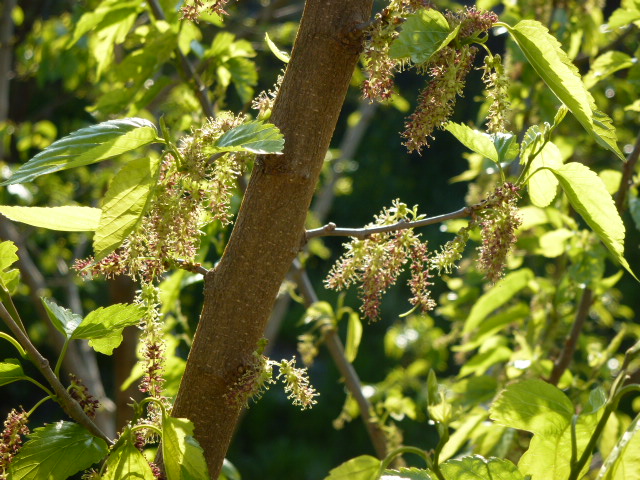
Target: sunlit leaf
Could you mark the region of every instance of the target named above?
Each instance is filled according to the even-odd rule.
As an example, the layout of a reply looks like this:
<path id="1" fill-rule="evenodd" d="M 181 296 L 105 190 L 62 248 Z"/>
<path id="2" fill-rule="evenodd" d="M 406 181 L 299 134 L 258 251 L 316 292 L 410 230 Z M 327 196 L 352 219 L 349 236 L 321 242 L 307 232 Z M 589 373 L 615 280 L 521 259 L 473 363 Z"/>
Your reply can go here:
<path id="1" fill-rule="evenodd" d="M 265 40 L 271 52 L 280 60 L 285 63 L 288 63 L 290 59 L 290 55 L 286 52 L 279 49 L 271 39 L 267 33 L 265 33 Z"/>
<path id="2" fill-rule="evenodd" d="M 361 455 L 345 462 L 339 466 L 331 470 L 329 476 L 325 477 L 325 480 L 377 480 L 378 476 L 378 472 L 381 464 L 380 460 L 374 457 L 367 455 Z"/>
<path id="3" fill-rule="evenodd" d="M 508 274 L 477 300 L 471 310 L 464 327 L 464 333 L 468 333 L 474 329 L 492 312 L 509 301 L 513 296 L 526 287 L 530 280 L 534 278 L 533 272 L 528 269 L 522 269 Z"/>
<path id="4" fill-rule="evenodd" d="M 148 462 L 135 445 L 129 441 L 123 441 L 110 455 L 106 463 L 105 469 L 105 473 L 101 476 L 101 480 L 156 480 Z"/>
<path id="5" fill-rule="evenodd" d="M 159 141 L 157 135 L 157 131 L 153 123 L 141 118 L 128 118 L 117 120 L 110 120 L 102 123 L 78 130 L 58 140 L 23 165 L 7 180 L 0 185 L 7 185 L 28 182 L 40 176 L 58 171 L 95 163 L 136 149 L 147 144 Z"/>
<path id="6" fill-rule="evenodd" d="M 224 133 L 214 144 L 213 149 L 216 152 L 248 151 L 258 154 L 281 154 L 284 146 L 284 137 L 275 125 L 258 121 L 251 121 L 238 126 Z"/>
<path id="7" fill-rule="evenodd" d="M 358 314 L 355 312 L 350 312 L 348 319 L 347 334 L 345 346 L 345 354 L 347 361 L 351 362 L 355 361 L 362 336 L 363 329 L 361 321 Z"/>
<path id="8" fill-rule="evenodd" d="M 52 323 L 57 330 L 63 334 L 66 338 L 70 338 L 73 333 L 82 321 L 82 316 L 74 313 L 70 310 L 60 306 L 52 300 L 44 297 L 40 298 Z"/>
<path id="9" fill-rule="evenodd" d="M 590 135 L 603 147 L 611 151 L 622 160 L 625 160 L 617 145 L 615 130 L 611 123 L 611 119 L 597 109 L 593 99 L 583 83 L 577 70 L 561 47 L 560 43 L 549 33 L 547 28 L 537 21 L 531 20 L 523 20 L 513 27 L 505 25 L 529 62 L 551 90 L 567 107 Z"/>
<path id="10" fill-rule="evenodd" d="M 563 165 L 561 152 L 555 144 L 548 142 L 544 146 L 538 155 L 532 159 L 529 170 L 530 176 L 528 183 L 528 190 L 531 201 L 533 205 L 543 208 L 549 205 L 555 197 L 557 193 L 558 181 L 554 174 L 548 170 L 541 168 L 544 167 L 557 168 Z"/>
<path id="11" fill-rule="evenodd" d="M 204 456 L 203 450 L 193 436 L 194 425 L 187 419 L 164 416 L 162 422 L 162 451 L 166 475 L 168 480 L 210 480 L 206 462 Z"/>
<path id="12" fill-rule="evenodd" d="M 637 416 L 621 437 L 604 462 L 598 474 L 596 480 L 640 480 L 640 470 L 637 465 L 640 465 L 640 416 Z"/>
<path id="13" fill-rule="evenodd" d="M 426 62 L 438 50 L 445 45 L 445 41 L 449 42 L 454 39 L 449 37 L 451 29 L 445 17 L 435 9 L 423 9 L 413 14 L 407 16 L 406 21 L 402 24 L 402 28 L 400 33 L 390 45 L 389 54 L 391 58 L 397 59 L 410 57 L 413 63 L 420 64 Z"/>
<path id="14" fill-rule="evenodd" d="M 496 163 L 499 163 L 499 155 L 493 140 L 490 135 L 472 129 L 466 125 L 453 122 L 447 122 L 443 128 L 451 133 L 464 145 L 471 150 L 491 160 Z"/>
<path id="15" fill-rule="evenodd" d="M 584 165 L 576 162 L 571 162 L 551 171 L 556 175 L 573 208 L 577 211 L 598 236 L 620 264 L 636 278 L 624 256 L 624 249 L 625 227 L 616 208 L 614 201 L 600 178 L 594 172 Z"/>
<path id="16" fill-rule="evenodd" d="M 94 237 L 93 244 L 96 259 L 100 260 L 122 244 L 125 239 L 137 226 L 146 210 L 159 170 L 159 158 L 140 158 L 127 163 L 112 180 L 103 201 L 101 218 Z"/>
<path id="17" fill-rule="evenodd" d="M 7 240 L 0 243 L 0 284 L 4 286 L 9 294 L 12 295 L 19 285 L 20 275 L 20 271 L 16 268 L 9 268 L 19 259 L 17 253 L 18 247 L 12 242 Z"/>
<path id="18" fill-rule="evenodd" d="M 76 473 L 88 468 L 106 456 L 108 449 L 105 441 L 94 436 L 81 426 L 72 422 L 60 421 L 34 430 L 11 463 L 9 477 L 13 480 L 65 480 Z"/>
<path id="19" fill-rule="evenodd" d="M 446 480 L 524 480 L 524 476 L 512 462 L 506 459 L 496 458 L 485 458 L 479 455 L 474 455 L 456 459 L 448 460 L 439 466 Z"/>
<path id="20" fill-rule="evenodd" d="M 633 58 L 627 54 L 619 51 L 608 51 L 595 59 L 591 64 L 590 70 L 584 77 L 584 83 L 586 87 L 590 89 L 592 87 L 598 82 L 608 77 L 619 70 L 626 69 L 632 67 L 635 63 Z"/>
<path id="21" fill-rule="evenodd" d="M 0 213 L 11 220 L 37 227 L 61 231 L 71 231 L 75 232 L 90 231 L 96 230 L 100 217 L 100 209 L 88 207 L 78 206 L 42 207 L 10 206 L 0 205 Z"/>
<path id="22" fill-rule="evenodd" d="M 0 386 L 6 385 L 13 382 L 20 380 L 27 378 L 26 377 L 22 368 L 18 360 L 16 359 L 6 359 L 2 362 L 0 362 Z"/>
<path id="23" fill-rule="evenodd" d="M 145 313 L 144 307 L 136 304 L 115 304 L 105 308 L 101 307 L 91 312 L 85 317 L 77 328 L 73 332 L 72 339 L 88 339 L 90 345 L 97 351 L 104 354 L 110 355 L 114 349 L 122 343 L 122 331 L 125 327 L 137 325 Z"/>

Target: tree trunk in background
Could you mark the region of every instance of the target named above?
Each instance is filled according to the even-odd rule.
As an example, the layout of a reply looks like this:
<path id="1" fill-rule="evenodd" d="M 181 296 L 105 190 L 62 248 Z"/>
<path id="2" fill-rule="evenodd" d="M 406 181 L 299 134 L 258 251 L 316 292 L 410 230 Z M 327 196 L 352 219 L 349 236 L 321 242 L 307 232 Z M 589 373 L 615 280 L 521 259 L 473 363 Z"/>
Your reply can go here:
<path id="1" fill-rule="evenodd" d="M 195 423 L 195 435 L 204 449 L 212 478 L 216 480 L 228 448 L 241 407 L 232 405 L 224 397 L 245 365 L 249 363 L 261 337 L 279 288 L 301 245 L 306 216 L 360 50 L 361 35 L 356 27 L 370 19 L 373 0 L 308 0 L 282 86 L 273 109 L 271 121 L 280 128 L 285 138 L 284 155 L 263 156 L 257 160 L 232 234 L 221 261 L 206 277 L 204 307 L 173 412 L 175 417 L 187 417 Z"/>

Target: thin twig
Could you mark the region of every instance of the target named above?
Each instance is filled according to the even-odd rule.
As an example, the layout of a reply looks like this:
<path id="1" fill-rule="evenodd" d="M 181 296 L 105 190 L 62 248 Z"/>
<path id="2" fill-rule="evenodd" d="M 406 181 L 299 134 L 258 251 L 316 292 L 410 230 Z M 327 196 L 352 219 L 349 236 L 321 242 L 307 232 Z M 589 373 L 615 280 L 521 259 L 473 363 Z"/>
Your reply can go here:
<path id="1" fill-rule="evenodd" d="M 4 305 L 0 303 L 0 316 L 24 349 L 27 351 L 29 357 L 35 366 L 46 379 L 56 395 L 56 399 L 66 413 L 77 422 L 86 428 L 94 435 L 100 438 L 110 444 L 114 443 L 86 414 L 78 402 L 74 400 L 59 380 L 50 367 L 49 361 L 43 357 L 30 340 L 28 336 L 22 331 L 14 319 L 9 313 Z"/>
<path id="2" fill-rule="evenodd" d="M 593 291 L 589 288 L 585 288 L 572 327 L 569 337 L 566 339 L 565 344 L 560 356 L 556 361 L 548 381 L 553 385 L 557 385 L 561 377 L 568 367 L 573 357 L 577 346 L 577 342 L 589 312 L 589 310 L 593 302 Z"/>
<path id="3" fill-rule="evenodd" d="M 569 366 L 577 347 L 578 340 L 593 301 L 593 291 L 589 288 L 585 288 L 570 333 L 565 342 L 564 346 L 560 355 L 554 363 L 554 366 L 548 381 L 553 385 L 557 385 L 561 377 Z M 616 195 L 616 208 L 620 214 L 624 211 L 626 195 L 631 183 L 631 179 L 635 170 L 635 166 L 640 155 L 640 133 L 636 140 L 634 148 L 628 157 L 623 169 L 623 174 L 619 189 Z"/>
<path id="4" fill-rule="evenodd" d="M 331 356 L 342 376 L 349 391 L 358 404 L 362 418 L 377 455 L 381 460 L 387 456 L 388 450 L 385 436 L 379 425 L 371 415 L 371 405 L 363 393 L 362 385 L 356 371 L 351 363 L 347 361 L 342 341 L 334 328 L 327 328 L 323 331 L 325 341 Z M 292 265 L 292 273 L 296 278 L 299 289 L 307 307 L 319 301 L 318 297 L 303 266 L 297 258 Z"/>
<path id="5" fill-rule="evenodd" d="M 476 210 L 480 209 L 485 202 L 471 206 L 465 207 L 453 212 L 410 222 L 404 221 L 400 221 L 392 224 L 373 227 L 351 228 L 339 228 L 333 223 L 329 223 L 319 228 L 305 231 L 305 240 L 307 241 L 315 237 L 328 236 L 343 236 L 364 239 L 369 238 L 372 234 L 384 233 L 422 227 L 458 218 L 463 218 L 470 215 Z"/>
<path id="6" fill-rule="evenodd" d="M 181 73 L 185 78 L 193 80 L 195 87 L 195 93 L 204 112 L 209 117 L 215 117 L 215 112 L 212 104 L 207 94 L 207 88 L 197 73 L 195 69 L 187 57 L 181 52 L 179 48 L 175 48 L 175 53 L 178 58 L 179 62 L 178 66 Z M 149 0 L 149 5 L 151 9 L 152 13 L 156 20 L 166 20 L 166 17 L 158 0 Z"/>
<path id="7" fill-rule="evenodd" d="M 193 273 L 197 273 L 205 275 L 210 271 L 206 268 L 198 263 L 190 263 L 185 261 L 181 259 L 177 259 L 176 262 L 180 268 L 186 271 Z"/>
<path id="8" fill-rule="evenodd" d="M 627 193 L 632 184 L 632 180 L 635 170 L 636 165 L 640 156 L 640 132 L 638 133 L 634 147 L 623 167 L 622 177 L 618 191 L 616 195 L 615 201 L 618 212 L 622 212 L 624 210 Z"/>

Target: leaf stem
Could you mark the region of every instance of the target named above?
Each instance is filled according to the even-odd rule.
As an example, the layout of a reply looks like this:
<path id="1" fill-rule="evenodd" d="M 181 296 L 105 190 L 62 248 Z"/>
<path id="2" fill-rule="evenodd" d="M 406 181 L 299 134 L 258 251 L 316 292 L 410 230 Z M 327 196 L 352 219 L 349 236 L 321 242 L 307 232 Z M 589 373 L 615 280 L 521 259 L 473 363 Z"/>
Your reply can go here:
<path id="1" fill-rule="evenodd" d="M 43 376 L 45 377 L 55 393 L 55 399 L 67 414 L 94 435 L 105 440 L 109 445 L 114 443 L 86 414 L 82 408 L 70 395 L 50 367 L 48 360 L 40 354 L 27 335 L 9 313 L 4 304 L 0 302 L 0 316 L 26 351 L 30 359 Z"/>
<path id="2" fill-rule="evenodd" d="M 60 371 L 63 361 L 63 360 L 67 352 L 71 340 L 70 338 L 66 338 L 59 355 L 54 369 L 54 373 L 58 379 L 60 375 Z"/>
<path id="3" fill-rule="evenodd" d="M 4 332 L 0 332 L 0 338 L 2 338 L 6 340 L 12 344 L 18 351 L 22 358 L 27 358 L 27 353 L 17 341 L 12 337 Z"/>
<path id="4" fill-rule="evenodd" d="M 54 399 L 52 395 L 49 395 L 43 398 L 39 401 L 31 408 L 27 414 L 27 417 L 30 417 L 40 405 L 42 405 L 45 401 Z"/>
<path id="5" fill-rule="evenodd" d="M 131 432 L 134 432 L 138 430 L 148 429 L 149 430 L 153 430 L 161 439 L 162 437 L 162 432 L 157 426 L 150 424 L 145 424 L 138 424 L 132 427 L 131 428 Z"/>
<path id="6" fill-rule="evenodd" d="M 421 457 L 426 463 L 427 467 L 431 468 L 432 464 L 428 454 L 423 450 L 416 447 L 408 446 L 401 446 L 403 447 L 396 448 L 385 457 L 380 464 L 378 478 L 382 475 L 382 474 L 392 463 L 395 458 L 402 455 L 406 453 L 412 453 Z"/>

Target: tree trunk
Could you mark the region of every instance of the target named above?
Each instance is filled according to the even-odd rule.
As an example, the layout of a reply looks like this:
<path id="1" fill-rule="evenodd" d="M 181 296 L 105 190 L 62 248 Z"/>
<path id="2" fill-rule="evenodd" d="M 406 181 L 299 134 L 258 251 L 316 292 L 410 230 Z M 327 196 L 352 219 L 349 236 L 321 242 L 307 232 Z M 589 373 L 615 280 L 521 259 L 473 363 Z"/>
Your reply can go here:
<path id="1" fill-rule="evenodd" d="M 241 407 L 230 404 L 224 397 L 251 359 L 263 332 L 279 288 L 301 245 L 306 216 L 320 172 L 360 50 L 361 33 L 357 26 L 369 20 L 373 0 L 307 0 L 300 27 L 283 82 L 274 106 L 271 121 L 280 128 L 285 138 L 284 155 L 261 156 L 256 162 L 234 229 L 221 261 L 206 277 L 204 306 L 173 412 L 173 416 L 190 418 L 195 424 L 195 435 L 204 449 L 212 478 L 217 478 L 233 432 Z"/>

